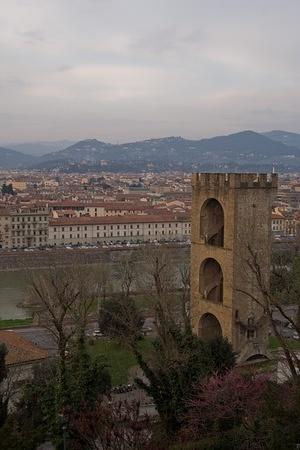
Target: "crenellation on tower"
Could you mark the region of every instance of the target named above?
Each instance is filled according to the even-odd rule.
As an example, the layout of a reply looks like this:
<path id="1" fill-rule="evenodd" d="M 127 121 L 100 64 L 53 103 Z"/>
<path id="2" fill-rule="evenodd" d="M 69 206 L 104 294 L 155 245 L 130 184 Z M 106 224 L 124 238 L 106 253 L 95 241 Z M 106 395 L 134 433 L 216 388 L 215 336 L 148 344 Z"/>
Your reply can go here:
<path id="1" fill-rule="evenodd" d="M 197 189 L 204 188 L 211 190 L 219 188 L 241 189 L 248 188 L 263 188 L 277 188 L 278 182 L 278 175 L 274 173 L 267 174 L 267 173 L 196 173 L 192 173 L 192 184 L 193 188 Z"/>
<path id="2" fill-rule="evenodd" d="M 259 254 L 267 285 L 269 281 L 271 239 L 271 212 L 273 197 L 277 187 L 277 174 L 237 173 L 199 173 L 192 176 L 193 193 L 192 222 L 192 246 L 191 257 L 192 261 L 191 280 L 191 317 L 194 330 L 204 338 L 215 336 L 221 333 L 231 341 L 235 350 L 239 353 L 241 359 L 246 359 L 255 353 L 266 354 L 267 326 L 262 309 L 249 300 L 249 296 L 241 294 L 241 290 L 259 298 L 260 294 L 246 265 L 249 246 Z"/>

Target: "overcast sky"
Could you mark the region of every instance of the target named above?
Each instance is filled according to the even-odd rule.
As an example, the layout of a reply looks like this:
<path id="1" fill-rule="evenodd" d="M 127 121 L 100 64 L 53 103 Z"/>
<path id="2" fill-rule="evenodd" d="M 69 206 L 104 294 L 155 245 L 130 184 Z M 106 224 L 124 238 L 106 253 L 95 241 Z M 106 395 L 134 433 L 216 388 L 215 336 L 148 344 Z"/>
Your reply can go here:
<path id="1" fill-rule="evenodd" d="M 113 142 L 172 135 L 196 138 L 229 133 L 244 129 L 264 130 L 281 129 L 300 132 L 300 0 L 36 0 L 0 0 L 0 142 L 95 138 Z"/>

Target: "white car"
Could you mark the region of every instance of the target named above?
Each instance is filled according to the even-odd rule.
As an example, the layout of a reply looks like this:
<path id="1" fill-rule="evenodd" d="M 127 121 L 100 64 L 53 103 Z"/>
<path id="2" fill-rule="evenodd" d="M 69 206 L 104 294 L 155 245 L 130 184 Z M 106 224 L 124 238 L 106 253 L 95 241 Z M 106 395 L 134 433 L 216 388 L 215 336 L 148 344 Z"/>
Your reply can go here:
<path id="1" fill-rule="evenodd" d="M 102 337 L 105 335 L 99 330 L 94 330 L 93 335 L 93 337 Z"/>

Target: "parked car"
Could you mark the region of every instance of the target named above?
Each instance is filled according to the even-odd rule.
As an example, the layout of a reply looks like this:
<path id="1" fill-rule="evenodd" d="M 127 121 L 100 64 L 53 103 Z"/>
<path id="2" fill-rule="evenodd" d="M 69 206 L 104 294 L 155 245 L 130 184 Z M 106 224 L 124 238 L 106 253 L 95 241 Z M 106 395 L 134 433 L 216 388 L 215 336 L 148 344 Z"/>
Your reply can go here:
<path id="1" fill-rule="evenodd" d="M 93 337 L 99 338 L 97 337 L 102 337 L 105 335 L 99 330 L 94 330 L 93 333 Z"/>

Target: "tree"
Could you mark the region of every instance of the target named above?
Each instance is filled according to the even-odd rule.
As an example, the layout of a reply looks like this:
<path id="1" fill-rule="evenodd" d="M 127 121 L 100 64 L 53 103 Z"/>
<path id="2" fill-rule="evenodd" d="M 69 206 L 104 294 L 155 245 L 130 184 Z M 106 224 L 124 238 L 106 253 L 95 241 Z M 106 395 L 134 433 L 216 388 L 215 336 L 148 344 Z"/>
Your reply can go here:
<path id="1" fill-rule="evenodd" d="M 6 394 L 6 390 L 5 381 L 7 377 L 7 370 L 5 360 L 7 353 L 7 349 L 5 345 L 4 344 L 0 344 L 0 428 L 3 426 L 6 420 L 7 416 L 8 398 Z"/>
<path id="2" fill-rule="evenodd" d="M 258 252 L 253 250 L 251 246 L 247 244 L 246 248 L 247 252 L 247 256 L 245 259 L 245 263 L 249 272 L 253 277 L 254 288 L 253 293 L 240 288 L 236 290 L 243 294 L 255 303 L 260 306 L 264 314 L 267 318 L 272 328 L 274 334 L 278 340 L 282 348 L 292 377 L 295 381 L 298 379 L 298 375 L 297 371 L 300 370 L 300 360 L 297 354 L 280 334 L 278 327 L 273 315 L 274 310 L 279 312 L 296 332 L 300 335 L 300 324 L 285 312 L 284 308 L 275 292 L 271 290 L 269 284 L 266 280 L 266 275 L 264 267 L 261 266 Z M 259 295 L 255 295 L 256 291 Z"/>
<path id="3" fill-rule="evenodd" d="M 15 195 L 15 192 L 13 191 L 13 187 L 11 183 L 7 185 L 6 184 L 5 182 L 2 186 L 1 191 L 3 196 L 4 195 Z"/>
<path id="4" fill-rule="evenodd" d="M 131 295 L 131 291 L 135 280 L 135 273 L 134 269 L 135 261 L 132 254 L 127 254 L 129 255 L 122 256 L 117 266 L 117 272 L 119 283 L 120 292 L 109 297 L 103 295 L 99 315 L 99 327 L 101 331 L 109 336 L 117 338 L 125 342 L 132 340 L 135 341 L 140 337 L 141 332 L 141 328 L 144 322 L 144 319 L 138 310 L 134 301 Z"/>
<path id="5" fill-rule="evenodd" d="M 88 319 L 88 315 L 92 307 L 98 296 L 98 286 L 95 276 L 95 272 L 87 266 L 83 267 L 78 264 L 74 264 L 71 266 L 60 266 L 56 260 L 49 260 L 49 265 L 46 271 L 29 273 L 29 294 L 32 302 L 40 307 L 38 312 L 40 325 L 48 329 L 53 336 L 58 346 L 59 368 L 59 378 L 57 396 L 57 400 L 58 408 L 67 402 L 66 368 L 67 348 L 76 333 L 83 338 Z"/>
<path id="6" fill-rule="evenodd" d="M 194 334 L 183 331 L 177 327 L 173 329 L 169 329 L 169 337 L 170 341 L 167 347 L 159 338 L 154 341 L 152 352 L 147 360 L 135 349 L 136 356 L 145 378 L 144 380 L 138 378 L 136 382 L 154 401 L 164 429 L 168 435 L 172 435 L 179 430 L 184 422 L 184 415 L 186 411 L 186 401 L 189 397 L 193 389 L 194 384 L 199 380 L 215 372 L 221 367 L 223 371 L 232 368 L 235 361 L 230 344 L 225 341 L 222 342 L 222 348 L 228 347 L 228 351 L 226 351 L 222 358 L 222 363 L 217 359 L 212 351 L 219 345 L 213 342 L 207 343 L 203 342 Z"/>
<path id="7" fill-rule="evenodd" d="M 166 248 L 148 250 L 147 257 L 147 272 L 142 270 L 143 281 L 147 287 L 147 292 L 152 298 L 154 307 L 157 337 L 152 344 L 152 351 L 146 359 L 139 351 L 137 345 L 133 345 L 133 350 L 144 375 L 144 380 L 138 379 L 137 382 L 147 393 L 153 399 L 165 431 L 170 436 L 179 430 L 183 423 L 186 407 L 185 403 L 191 392 L 195 382 L 211 373 L 218 370 L 223 371 L 232 367 L 236 361 L 229 342 L 220 339 L 216 342 L 205 343 L 197 336 L 193 334 L 186 313 L 186 303 L 189 286 L 189 275 L 184 271 L 184 291 L 179 305 L 174 299 L 178 281 L 178 268 L 174 266 L 174 261 Z M 221 345 L 223 351 L 217 351 Z"/>
<path id="8" fill-rule="evenodd" d="M 188 410 L 186 416 L 186 424 L 183 433 L 189 440 L 202 438 L 231 430 L 241 426 L 248 428 L 254 427 L 256 419 L 262 412 L 264 404 L 264 395 L 268 386 L 268 378 L 265 376 L 245 376 L 234 370 L 221 374 L 216 373 L 206 379 L 195 384 L 192 397 L 187 401 Z"/>
<path id="9" fill-rule="evenodd" d="M 100 358 L 93 359 L 87 349 L 85 341 L 82 334 L 75 339 L 75 341 L 70 349 L 71 355 L 67 365 L 68 395 L 68 408 L 78 412 L 81 408 L 83 403 L 92 410 L 96 402 L 99 398 L 109 394 L 111 389 L 111 378 L 106 366 Z"/>
<path id="10" fill-rule="evenodd" d="M 147 415 L 140 415 L 140 406 L 138 402 L 110 402 L 103 400 L 97 402 L 96 407 L 93 411 L 83 406 L 81 411 L 70 416 L 71 431 L 73 438 L 71 443 L 74 450 L 79 450 L 83 448 L 89 450 L 147 450 L 151 438 L 150 419 Z"/>
<path id="11" fill-rule="evenodd" d="M 124 342 L 138 339 L 141 334 L 141 328 L 144 322 L 142 315 L 139 312 L 132 298 L 125 298 L 120 294 L 106 299 L 102 303 L 99 316 L 99 329 L 105 334 L 111 337 L 115 337 Z"/>

